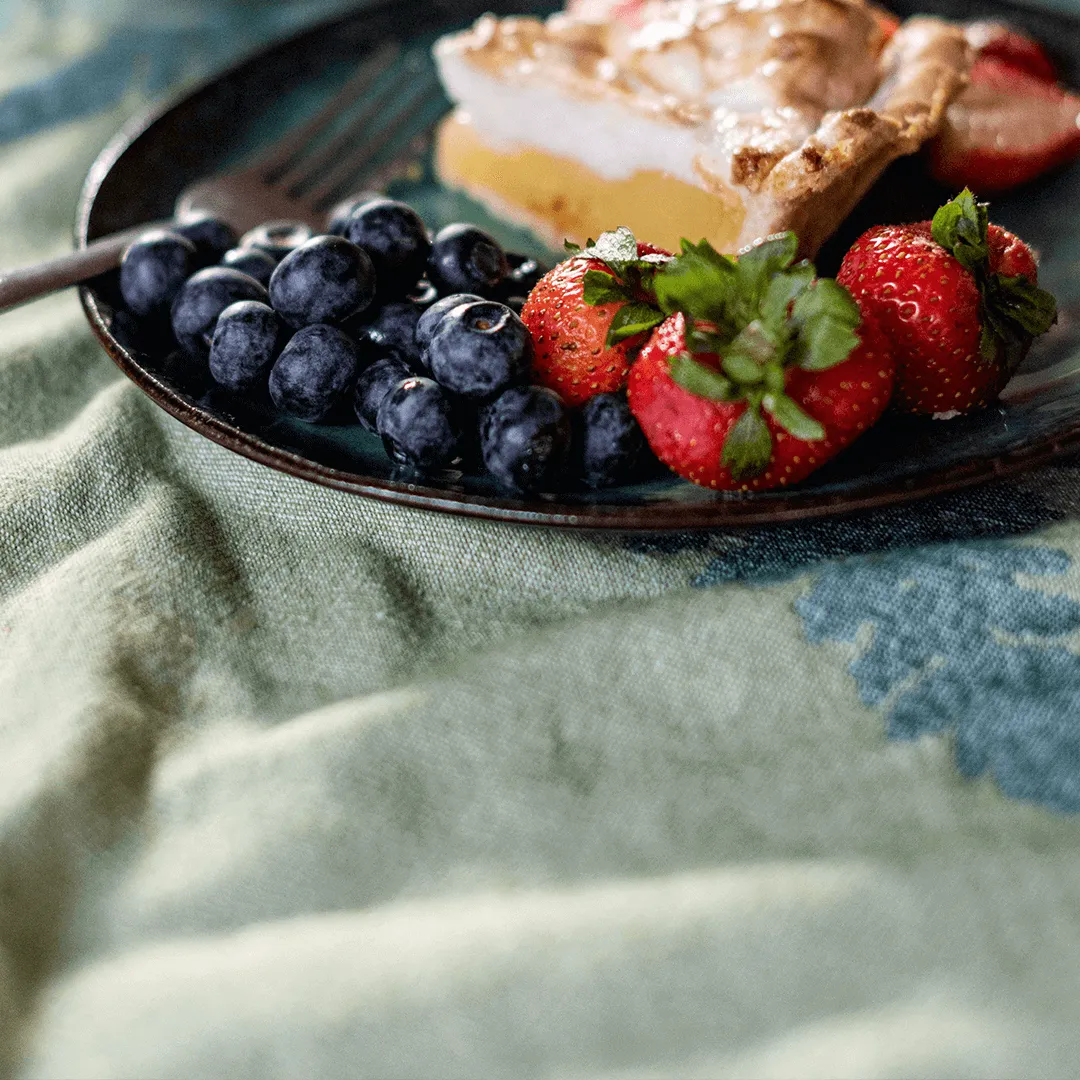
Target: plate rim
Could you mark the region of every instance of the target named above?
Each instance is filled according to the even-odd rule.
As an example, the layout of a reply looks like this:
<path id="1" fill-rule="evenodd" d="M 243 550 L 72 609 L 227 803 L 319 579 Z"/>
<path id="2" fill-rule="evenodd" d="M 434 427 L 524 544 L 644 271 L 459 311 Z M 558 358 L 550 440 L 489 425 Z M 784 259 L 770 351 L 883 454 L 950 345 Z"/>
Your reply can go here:
<path id="1" fill-rule="evenodd" d="M 558 495 L 527 499 L 454 492 L 422 483 L 373 477 L 330 467 L 272 444 L 224 420 L 185 397 L 141 365 L 110 332 L 99 298 L 89 284 L 79 286 L 80 301 L 91 328 L 113 361 L 152 401 L 180 422 L 219 445 L 274 470 L 330 488 L 392 504 L 503 523 L 603 532 L 646 533 L 739 529 L 862 514 L 948 494 L 1030 470 L 1080 450 L 1080 421 L 1021 447 L 991 456 L 872 483 L 855 493 L 792 489 L 769 493 L 702 493 L 692 501 L 658 501 L 634 504 L 561 502 Z M 102 187 L 137 141 L 147 137 L 165 117 L 247 69 L 274 62 L 274 57 L 307 39 L 316 40 L 342 26 L 371 18 L 376 11 L 399 8 L 400 0 L 382 0 L 341 17 L 333 18 L 264 47 L 135 115 L 108 141 L 89 168 L 76 210 L 75 241 L 80 249 L 89 242 L 95 204 Z M 1037 15 L 1080 29 L 1080 17 L 1043 10 Z M 993 9 L 1026 11 L 1007 0 L 998 0 Z"/>

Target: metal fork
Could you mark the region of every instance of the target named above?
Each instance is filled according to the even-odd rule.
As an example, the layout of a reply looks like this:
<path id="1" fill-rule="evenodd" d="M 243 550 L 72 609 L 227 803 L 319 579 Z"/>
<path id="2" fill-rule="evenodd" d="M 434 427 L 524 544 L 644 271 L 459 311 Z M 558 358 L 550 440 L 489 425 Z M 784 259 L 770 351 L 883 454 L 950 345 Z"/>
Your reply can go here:
<path id="1" fill-rule="evenodd" d="M 361 186 L 378 188 L 420 159 L 429 143 L 438 116 L 430 115 L 441 98 L 433 69 L 409 57 L 394 71 L 390 71 L 401 57 L 400 45 L 385 45 L 364 62 L 337 95 L 312 118 L 291 130 L 240 169 L 201 180 L 183 190 L 176 203 L 177 215 L 204 211 L 223 218 L 240 234 L 271 219 L 305 221 L 318 232 L 324 231 L 328 209 Z M 141 233 L 168 222 L 152 222 L 100 239 L 68 255 L 0 274 L 0 312 L 64 288 L 79 284 L 118 266 L 124 249 Z M 391 158 L 376 169 L 371 168 L 385 151 Z M 347 116 L 339 131 L 337 122 Z"/>

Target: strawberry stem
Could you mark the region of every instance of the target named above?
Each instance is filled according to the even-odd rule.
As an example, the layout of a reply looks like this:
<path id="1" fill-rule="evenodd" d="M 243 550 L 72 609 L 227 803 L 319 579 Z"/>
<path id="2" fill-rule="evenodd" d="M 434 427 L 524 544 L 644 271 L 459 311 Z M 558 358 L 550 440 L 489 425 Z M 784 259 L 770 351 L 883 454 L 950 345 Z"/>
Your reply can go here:
<path id="1" fill-rule="evenodd" d="M 761 474 L 768 466 L 772 456 L 773 445 L 771 433 L 760 411 L 760 403 L 751 400 L 747 407 L 730 430 L 725 440 L 721 456 L 721 463 L 728 467 L 733 477 L 738 480 L 749 479 Z"/>
<path id="2" fill-rule="evenodd" d="M 746 401 L 747 408 L 729 432 L 723 448 L 723 461 L 737 478 L 753 477 L 769 466 L 773 439 L 763 409 L 776 425 L 800 440 L 815 441 L 827 437 L 822 425 L 807 415 L 784 391 L 789 368 L 821 372 L 845 361 L 859 343 L 860 312 L 847 290 L 830 279 L 818 279 L 812 263 L 797 260 L 798 240 L 792 232 L 770 236 L 732 259 L 716 251 L 706 240 L 696 244 L 683 240 L 681 253 L 673 258 L 637 257 L 638 246 L 630 230 L 618 229 L 583 248 L 570 251 L 602 261 L 607 270 L 588 270 L 584 280 L 584 299 L 590 304 L 620 303 L 608 333 L 609 345 L 644 332 L 678 311 L 686 315 L 688 351 L 671 358 L 671 375 L 676 383 L 694 395 L 716 401 Z"/>
<path id="3" fill-rule="evenodd" d="M 938 210 L 932 222 L 932 235 L 935 242 L 952 254 L 973 277 L 980 293 L 981 354 L 989 361 L 1000 361 L 1010 374 L 1020 362 L 1032 340 L 1049 330 L 1057 320 L 1057 303 L 1052 294 L 1022 276 L 1010 277 L 991 271 L 988 238 L 989 217 L 988 204 L 978 202 L 970 189 L 966 188 Z"/>

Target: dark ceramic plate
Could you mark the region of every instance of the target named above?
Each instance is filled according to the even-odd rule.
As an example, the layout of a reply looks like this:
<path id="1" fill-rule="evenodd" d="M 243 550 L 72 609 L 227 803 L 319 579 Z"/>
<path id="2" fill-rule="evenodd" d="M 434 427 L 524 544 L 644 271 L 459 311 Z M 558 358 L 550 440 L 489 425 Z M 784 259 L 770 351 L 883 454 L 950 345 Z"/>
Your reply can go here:
<path id="1" fill-rule="evenodd" d="M 132 344 L 111 304 L 115 283 L 105 278 L 82 290 L 83 303 L 94 330 L 123 371 L 163 408 L 205 436 L 261 463 L 327 486 L 408 505 L 528 524 L 621 530 L 724 528 L 821 517 L 906 502 L 1037 467 L 1080 446 L 1080 166 L 995 204 L 994 219 L 1019 233 L 1042 253 L 1042 282 L 1060 297 L 1063 317 L 1053 332 L 1040 341 L 996 408 L 948 422 L 885 420 L 838 460 L 793 490 L 742 496 L 712 494 L 665 475 L 640 485 L 599 492 L 568 492 L 528 499 L 509 497 L 485 478 L 451 473 L 427 476 L 405 473 L 390 464 L 378 440 L 354 425 L 309 425 L 283 417 L 266 404 L 242 401 L 212 387 L 207 372 L 164 351 Z M 102 154 L 87 180 L 76 229 L 79 242 L 169 214 L 178 192 L 193 180 L 228 165 L 285 130 L 327 98 L 374 45 L 395 37 L 423 64 L 431 41 L 441 32 L 465 25 L 485 10 L 521 10 L 485 0 L 425 3 L 390 0 L 316 29 L 256 56 L 122 133 Z M 946 195 L 929 184 L 918 160 L 906 160 L 890 170 L 819 259 L 822 271 L 835 272 L 841 252 L 869 224 L 927 218 Z M 1080 83 L 1080 21 L 998 3 L 927 0 L 917 10 L 959 18 L 999 16 L 1031 31 L 1054 50 L 1067 82 Z M 432 227 L 460 219 L 482 221 L 512 249 L 536 248 L 530 238 L 487 217 L 480 208 L 440 188 L 427 173 L 400 182 L 394 190 L 418 206 Z M 900 13 L 915 12 L 904 0 Z M 432 118 L 417 116 L 418 128 Z"/>

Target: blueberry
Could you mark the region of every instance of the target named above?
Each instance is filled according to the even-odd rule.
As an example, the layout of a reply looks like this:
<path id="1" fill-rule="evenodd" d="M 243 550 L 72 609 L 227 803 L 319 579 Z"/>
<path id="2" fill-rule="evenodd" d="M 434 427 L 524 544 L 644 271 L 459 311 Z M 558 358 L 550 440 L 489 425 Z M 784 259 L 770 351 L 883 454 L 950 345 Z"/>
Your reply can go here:
<path id="1" fill-rule="evenodd" d="M 153 230 L 142 235 L 124 251 L 120 271 L 120 291 L 126 305 L 135 314 L 145 317 L 165 313 L 183 285 L 195 268 L 197 254 L 195 245 L 189 240 L 171 231 Z"/>
<path id="2" fill-rule="evenodd" d="M 519 317 L 504 305 L 491 301 L 481 301 L 457 307 L 443 317 L 426 353 L 426 363 L 436 380 L 453 392 L 472 398 L 487 398 L 524 379 L 530 369 L 533 353 L 531 336 Z"/>
<path id="3" fill-rule="evenodd" d="M 217 383 L 230 389 L 241 391 L 251 388 L 265 380 L 285 341 L 284 328 L 276 313 L 267 305 L 254 301 L 241 301 L 228 306 L 218 318 L 211 345 L 209 360 L 210 372 Z"/>
<path id="4" fill-rule="evenodd" d="M 463 224 L 454 224 L 442 229 L 434 238 L 429 264 L 429 277 L 441 293 L 472 292 L 487 295 L 495 292 L 509 272 L 509 267 L 503 250 L 491 236 L 474 226 Z"/>
<path id="5" fill-rule="evenodd" d="M 437 301 L 439 296 L 438 292 L 430 282 L 425 279 L 418 282 L 408 294 L 407 299 L 422 309 L 430 307 Z"/>
<path id="6" fill-rule="evenodd" d="M 267 222 L 251 230 L 242 237 L 239 246 L 253 248 L 263 251 L 279 262 L 292 251 L 308 241 L 314 236 L 313 229 L 306 223 L 288 220 Z"/>
<path id="7" fill-rule="evenodd" d="M 436 469 L 449 463 L 457 456 L 460 439 L 460 428 L 453 403 L 442 387 L 430 379 L 414 376 L 406 379 L 389 391 L 380 404 L 377 415 L 377 428 L 389 456 L 395 462 L 425 469 Z"/>
<path id="8" fill-rule="evenodd" d="M 384 198 L 382 193 L 371 191 L 364 191 L 343 200 L 333 207 L 328 216 L 326 232 L 331 235 L 345 236 L 349 219 L 357 209 L 369 202 Z"/>
<path id="9" fill-rule="evenodd" d="M 277 264 L 276 260 L 264 252 L 254 248 L 235 248 L 226 252 L 221 261 L 221 265 L 235 269 L 247 274 L 259 281 L 262 285 L 267 286 Z"/>
<path id="10" fill-rule="evenodd" d="M 548 272 L 548 268 L 531 257 L 515 254 L 508 254 L 507 258 L 510 269 L 504 287 L 507 296 L 528 296 L 542 277 Z"/>
<path id="11" fill-rule="evenodd" d="M 344 236 L 369 254 L 374 267 L 382 295 L 402 294 L 415 285 L 424 272 L 431 249 L 426 227 L 418 214 L 405 203 L 383 198 L 360 205 L 350 216 Z"/>
<path id="12" fill-rule="evenodd" d="M 349 337 L 338 328 L 323 324 L 315 324 L 297 331 L 274 364 L 269 377 L 269 391 L 276 406 L 302 420 L 316 422 L 327 416 L 354 381 L 358 367 L 356 347 Z"/>
<path id="13" fill-rule="evenodd" d="M 582 407 L 579 418 L 579 447 L 581 474 L 587 485 L 594 488 L 609 487 L 629 480 L 645 449 L 645 439 L 641 429 L 631 412 L 624 392 L 598 394 L 590 398 Z"/>
<path id="14" fill-rule="evenodd" d="M 194 213 L 182 217 L 171 226 L 172 230 L 194 243 L 197 250 L 199 268 L 213 265 L 219 262 L 224 254 L 237 244 L 237 233 L 225 220 L 207 213 Z"/>
<path id="15" fill-rule="evenodd" d="M 456 308 L 468 304 L 482 301 L 483 298 L 475 294 L 461 293 L 451 295 L 439 300 L 427 308 L 421 316 L 418 322 L 416 332 L 417 345 L 423 355 L 429 347 L 444 317 Z"/>
<path id="16" fill-rule="evenodd" d="M 416 342 L 416 328 L 422 313 L 420 308 L 409 302 L 385 304 L 370 323 L 357 331 L 356 336 L 362 360 L 369 361 L 391 357 L 413 367 L 420 363 L 420 349 Z"/>
<path id="17" fill-rule="evenodd" d="M 187 280 L 173 301 L 171 311 L 172 328 L 178 342 L 185 351 L 196 356 L 207 357 L 218 317 L 229 305 L 242 300 L 253 300 L 269 304 L 268 291 L 254 279 L 236 270 L 222 267 L 211 267 L 199 271 Z"/>
<path id="18" fill-rule="evenodd" d="M 390 390 L 414 374 L 407 365 L 396 358 L 378 360 L 360 374 L 357 380 L 354 395 L 354 410 L 362 426 L 372 432 L 376 431 L 377 415 L 379 407 Z"/>
<path id="19" fill-rule="evenodd" d="M 364 312 L 375 296 L 375 278 L 370 259 L 360 248 L 340 237 L 323 236 L 309 240 L 285 257 L 274 271 L 269 288 L 272 305 L 287 323 L 296 327 L 320 323 L 339 324 Z"/>
<path id="20" fill-rule="evenodd" d="M 521 386 L 508 389 L 482 411 L 480 426 L 481 449 L 485 466 L 496 480 L 509 487 L 525 491 L 535 491 L 555 486 L 568 451 L 571 437 L 570 419 L 562 400 L 554 391 L 539 386 Z"/>

